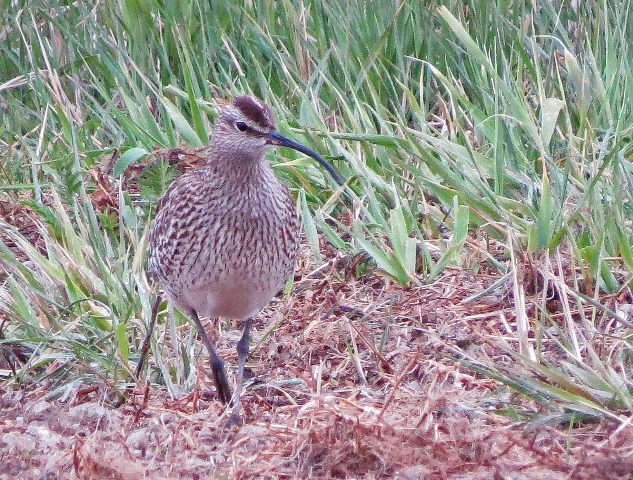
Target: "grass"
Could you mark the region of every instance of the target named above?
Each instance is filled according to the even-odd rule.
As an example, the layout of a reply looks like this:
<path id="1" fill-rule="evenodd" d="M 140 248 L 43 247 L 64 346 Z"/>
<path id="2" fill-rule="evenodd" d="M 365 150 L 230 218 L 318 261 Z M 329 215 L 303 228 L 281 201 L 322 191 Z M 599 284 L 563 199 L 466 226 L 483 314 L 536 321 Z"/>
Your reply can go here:
<path id="1" fill-rule="evenodd" d="M 128 2 L 3 2 L 0 16 L 0 200 L 31 219 L 2 222 L 0 305 L 5 320 L 2 345 L 28 348 L 28 360 L 11 373 L 9 383 L 52 379 L 61 393 L 80 383 L 102 383 L 119 398 L 129 384 L 154 294 L 142 271 L 147 228 L 157 199 L 177 171 L 160 160 L 129 190 L 124 168 L 156 158 L 156 149 L 205 145 L 218 105 L 236 93 L 253 93 L 273 105 L 280 131 L 322 153 L 349 182 L 344 192 L 335 190 L 324 171 L 292 152 L 279 151 L 277 170 L 297 197 L 314 262 L 324 261 L 319 242 L 323 238 L 344 258 L 353 259 L 358 277 L 372 271 L 405 288 L 435 283 L 448 269 L 493 270 L 505 279 L 485 293 L 493 294 L 505 285 L 513 292 L 513 341 L 497 341 L 519 368 L 510 368 L 469 355 L 455 346 L 454 360 L 517 391 L 561 418 L 608 418 L 625 423 L 631 410 L 630 311 L 633 266 L 632 241 L 633 70 L 631 1 L 623 0 L 617 9 L 607 2 L 547 2 L 534 8 L 522 2 L 433 2 L 423 9 L 415 2 L 304 2 L 256 0 L 240 6 L 228 1 Z M 176 395 L 191 388 L 195 372 L 191 356 L 196 342 L 191 335 L 178 343 L 183 317 L 165 312 L 167 341 L 155 344 L 155 378 Z M 537 298 L 536 307 L 528 310 L 526 297 Z"/>

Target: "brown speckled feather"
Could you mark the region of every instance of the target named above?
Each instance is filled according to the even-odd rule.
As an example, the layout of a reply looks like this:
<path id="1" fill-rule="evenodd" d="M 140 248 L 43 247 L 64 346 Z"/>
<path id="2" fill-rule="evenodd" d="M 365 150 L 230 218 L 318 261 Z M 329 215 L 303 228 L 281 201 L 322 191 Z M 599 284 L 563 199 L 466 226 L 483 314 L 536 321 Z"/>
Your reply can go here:
<path id="1" fill-rule="evenodd" d="M 195 169 L 176 180 L 161 198 L 154 225 L 150 232 L 148 270 L 163 286 L 174 303 L 185 311 L 194 310 L 202 315 L 213 317 L 222 316 L 246 318 L 256 314 L 281 289 L 293 270 L 297 251 L 300 226 L 294 203 L 286 187 L 275 176 L 269 165 L 264 161 L 244 170 L 240 176 L 231 177 L 222 174 L 221 162 Z"/>
<path id="2" fill-rule="evenodd" d="M 160 198 L 155 220 L 149 236 L 148 273 L 160 283 L 172 302 L 191 317 L 208 352 L 218 395 L 223 402 L 233 404 L 233 420 L 239 417 L 241 388 L 252 317 L 272 299 L 293 272 L 300 233 L 300 223 L 293 199 L 285 185 L 276 177 L 264 156 L 266 149 L 273 145 L 295 149 L 312 157 L 329 171 L 340 185 L 340 176 L 318 154 L 278 133 L 270 107 L 253 97 L 241 96 L 221 110 L 213 130 L 211 146 L 206 149 L 203 165 L 179 177 Z M 199 319 L 200 315 L 210 317 L 225 316 L 244 320 L 242 337 L 237 346 L 238 354 L 237 388 L 233 397 L 224 367 Z M 158 299 L 149 329 L 150 336 L 156 317 Z M 140 354 L 137 372 L 142 368 L 144 353 Z M 148 335 L 141 350 L 147 353 Z"/>

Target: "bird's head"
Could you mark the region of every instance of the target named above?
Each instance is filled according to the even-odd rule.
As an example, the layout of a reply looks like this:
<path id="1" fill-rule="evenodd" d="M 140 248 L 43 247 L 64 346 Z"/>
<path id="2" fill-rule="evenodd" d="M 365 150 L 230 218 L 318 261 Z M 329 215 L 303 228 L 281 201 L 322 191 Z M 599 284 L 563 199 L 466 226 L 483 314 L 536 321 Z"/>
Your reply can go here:
<path id="1" fill-rule="evenodd" d="M 216 149 L 243 158 L 249 158 L 255 161 L 261 160 L 266 148 L 270 146 L 278 146 L 292 148 L 313 158 L 326 169 L 339 185 L 343 185 L 344 181 L 331 165 L 315 152 L 308 148 L 289 139 L 277 132 L 275 122 L 271 108 L 263 102 L 252 96 L 236 96 L 232 102 L 223 107 L 216 122 L 213 137 L 213 143 Z"/>

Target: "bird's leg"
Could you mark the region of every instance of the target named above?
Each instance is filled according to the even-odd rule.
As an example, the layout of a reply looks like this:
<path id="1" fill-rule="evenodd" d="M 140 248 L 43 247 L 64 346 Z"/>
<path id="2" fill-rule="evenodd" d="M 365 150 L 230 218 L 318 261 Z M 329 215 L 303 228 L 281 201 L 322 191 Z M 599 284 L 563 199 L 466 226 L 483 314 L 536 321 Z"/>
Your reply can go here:
<path id="1" fill-rule="evenodd" d="M 240 395 L 241 395 L 243 380 L 243 373 L 245 365 L 245 362 L 249 352 L 249 342 L 250 330 L 253 322 L 253 318 L 247 318 L 243 323 L 243 331 L 242 336 L 237 345 L 238 361 L 237 383 L 235 392 L 232 401 L 233 409 L 232 416 L 233 420 L 238 420 L 241 406 Z"/>
<path id="2" fill-rule="evenodd" d="M 191 310 L 189 313 L 191 318 L 196 326 L 203 342 L 209 353 L 212 370 L 218 395 L 224 404 L 228 404 L 231 400 L 231 390 L 227 380 L 224 364 L 217 354 L 202 325 L 195 310 Z"/>
<path id="3" fill-rule="evenodd" d="M 162 300 L 162 294 L 159 292 L 152 307 L 150 323 L 149 323 L 147 331 L 142 343 L 141 346 L 139 358 L 135 371 L 135 376 L 138 380 L 144 364 L 145 358 L 148 352 L 153 331 L 156 322 L 158 310 L 160 304 Z"/>

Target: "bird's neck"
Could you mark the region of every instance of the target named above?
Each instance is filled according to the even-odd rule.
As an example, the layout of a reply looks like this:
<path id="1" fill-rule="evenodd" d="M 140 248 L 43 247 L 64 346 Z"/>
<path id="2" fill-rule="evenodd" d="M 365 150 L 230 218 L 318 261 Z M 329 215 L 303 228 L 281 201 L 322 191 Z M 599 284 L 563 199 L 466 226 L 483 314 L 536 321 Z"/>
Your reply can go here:
<path id="1" fill-rule="evenodd" d="M 254 152 L 234 151 L 229 154 L 219 148 L 215 149 L 211 146 L 208 165 L 213 170 L 215 174 L 225 179 L 228 185 L 232 185 L 236 188 L 244 188 L 264 184 L 277 184 L 279 181 L 275 175 L 272 168 L 264 156 L 262 152 L 252 153 Z"/>

